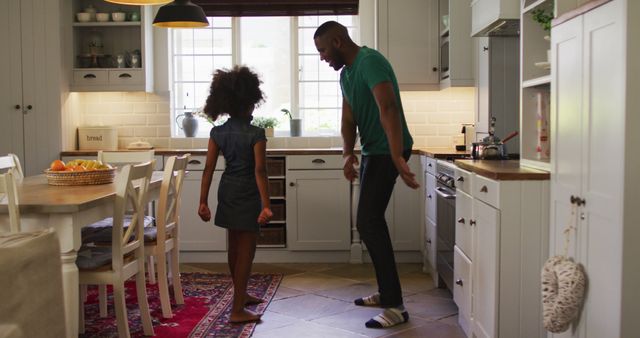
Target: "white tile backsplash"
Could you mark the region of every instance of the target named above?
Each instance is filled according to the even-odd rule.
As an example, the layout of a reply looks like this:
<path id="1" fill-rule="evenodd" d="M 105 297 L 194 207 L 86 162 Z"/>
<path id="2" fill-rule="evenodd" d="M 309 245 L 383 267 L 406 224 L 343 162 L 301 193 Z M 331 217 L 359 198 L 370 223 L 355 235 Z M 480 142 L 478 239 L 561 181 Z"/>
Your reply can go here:
<path id="1" fill-rule="evenodd" d="M 143 139 L 159 148 L 207 148 L 208 139 L 174 138 L 170 137 L 172 120 L 170 116 L 170 105 L 168 93 L 158 94 L 139 92 L 102 92 L 100 93 L 77 93 L 77 103 L 70 106 L 73 114 L 77 114 L 80 125 L 118 125 L 120 147 L 124 147 L 131 142 Z M 474 123 L 474 87 L 452 88 L 440 91 L 401 92 L 406 118 L 416 146 L 449 147 L 460 141 L 461 123 Z M 269 138 L 267 148 L 321 148 L 342 146 L 342 138 L 338 137 L 281 137 Z M 69 130 L 75 130 L 75 126 L 70 126 Z"/>

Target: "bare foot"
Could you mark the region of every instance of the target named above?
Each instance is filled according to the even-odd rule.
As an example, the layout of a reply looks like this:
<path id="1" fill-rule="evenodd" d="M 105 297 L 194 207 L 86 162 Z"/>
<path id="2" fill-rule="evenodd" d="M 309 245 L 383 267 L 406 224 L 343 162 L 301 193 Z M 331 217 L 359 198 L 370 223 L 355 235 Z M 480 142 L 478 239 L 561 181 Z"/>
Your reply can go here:
<path id="1" fill-rule="evenodd" d="M 266 300 L 259 298 L 255 297 L 247 293 L 245 296 L 245 305 L 253 305 L 262 303 Z"/>
<path id="2" fill-rule="evenodd" d="M 242 309 L 241 311 L 237 312 L 232 312 L 230 315 L 229 322 L 234 323 L 241 323 L 248 322 L 259 321 L 262 315 L 261 314 L 257 314 L 251 311 L 246 309 Z"/>

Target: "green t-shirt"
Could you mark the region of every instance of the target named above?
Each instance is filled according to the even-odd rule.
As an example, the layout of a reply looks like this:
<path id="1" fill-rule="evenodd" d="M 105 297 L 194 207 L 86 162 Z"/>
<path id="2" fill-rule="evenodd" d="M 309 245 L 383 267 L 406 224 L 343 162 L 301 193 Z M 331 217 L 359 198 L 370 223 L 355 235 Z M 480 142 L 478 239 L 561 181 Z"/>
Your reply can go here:
<path id="1" fill-rule="evenodd" d="M 390 154 L 388 141 L 380 120 L 380 113 L 372 91 L 377 84 L 389 81 L 393 84 L 393 88 L 400 115 L 403 135 L 403 150 L 411 149 L 413 140 L 407 127 L 396 78 L 390 63 L 377 51 L 362 45 L 352 65 L 344 67 L 340 75 L 340 81 L 343 96 L 352 108 L 353 115 L 359 131 L 363 155 L 379 155 Z"/>

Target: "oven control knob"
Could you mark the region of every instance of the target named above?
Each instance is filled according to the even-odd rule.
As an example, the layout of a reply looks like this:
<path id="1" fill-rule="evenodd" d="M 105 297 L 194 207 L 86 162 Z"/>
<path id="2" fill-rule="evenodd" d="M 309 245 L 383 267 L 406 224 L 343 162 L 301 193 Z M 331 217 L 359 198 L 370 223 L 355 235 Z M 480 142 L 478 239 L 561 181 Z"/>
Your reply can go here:
<path id="1" fill-rule="evenodd" d="M 458 218 L 457 222 L 463 224 L 465 223 L 465 219 L 463 217 L 459 217 L 461 218 Z"/>

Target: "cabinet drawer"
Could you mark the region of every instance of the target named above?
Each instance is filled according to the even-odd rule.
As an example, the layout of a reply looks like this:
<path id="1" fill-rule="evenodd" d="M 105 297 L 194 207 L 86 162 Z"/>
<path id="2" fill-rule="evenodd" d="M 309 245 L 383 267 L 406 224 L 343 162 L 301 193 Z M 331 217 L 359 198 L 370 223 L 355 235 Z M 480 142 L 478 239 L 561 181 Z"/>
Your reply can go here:
<path id="1" fill-rule="evenodd" d="M 85 85 L 89 86 L 96 85 L 106 85 L 108 82 L 108 71 L 104 70 L 73 70 L 73 81 L 75 85 Z"/>
<path id="2" fill-rule="evenodd" d="M 456 195 L 456 222 L 455 227 L 456 231 L 455 236 L 455 244 L 459 247 L 461 251 L 469 257 L 473 257 L 472 250 L 472 227 L 470 223 L 472 215 L 472 197 L 463 192 L 458 191 Z"/>
<path id="3" fill-rule="evenodd" d="M 472 194 L 472 173 L 468 171 L 459 168 L 455 168 L 455 181 L 456 189 L 464 192 L 468 194 Z"/>
<path id="4" fill-rule="evenodd" d="M 204 170 L 206 162 L 206 156 L 200 155 L 191 155 L 187 166 L 187 170 L 200 171 Z M 219 155 L 216 165 L 216 170 L 224 170 L 225 166 L 225 161 L 223 157 Z M 167 157 L 169 156 L 164 156 Z M 165 160 L 166 162 L 166 157 Z"/>
<path id="5" fill-rule="evenodd" d="M 143 73 L 142 69 L 128 69 L 124 70 L 109 70 L 109 85 L 137 85 L 144 84 L 144 80 Z"/>
<path id="6" fill-rule="evenodd" d="M 453 295 L 454 301 L 458 307 L 459 313 L 458 320 L 459 324 L 466 334 L 469 336 L 470 330 L 471 306 L 472 297 L 471 278 L 471 265 L 473 264 L 457 246 L 454 249 L 454 284 Z"/>
<path id="7" fill-rule="evenodd" d="M 499 182 L 477 175 L 476 174 L 474 178 L 473 191 L 473 197 L 477 198 L 481 200 L 494 207 L 499 209 Z"/>
<path id="8" fill-rule="evenodd" d="M 329 169 L 343 169 L 343 159 L 341 155 L 296 155 L 294 156 L 287 156 L 287 167 L 289 170 L 294 169 L 312 169 L 316 170 Z"/>
<path id="9" fill-rule="evenodd" d="M 436 168 L 436 164 L 437 160 L 434 158 L 430 157 L 427 156 L 424 164 L 425 168 L 424 168 L 426 172 L 431 173 L 429 174 L 435 175 Z"/>

